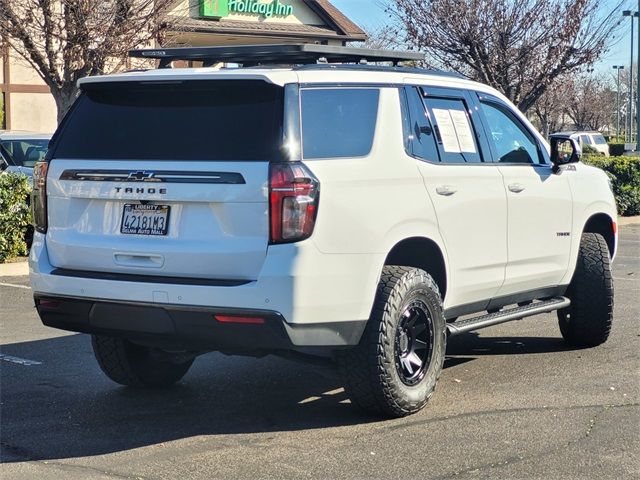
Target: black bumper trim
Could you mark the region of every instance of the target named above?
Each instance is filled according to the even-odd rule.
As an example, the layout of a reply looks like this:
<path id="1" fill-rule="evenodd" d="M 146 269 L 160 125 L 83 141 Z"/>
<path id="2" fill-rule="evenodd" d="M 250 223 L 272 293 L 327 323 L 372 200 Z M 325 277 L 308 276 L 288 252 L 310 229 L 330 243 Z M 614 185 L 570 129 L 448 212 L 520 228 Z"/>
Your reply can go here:
<path id="1" fill-rule="evenodd" d="M 334 349 L 357 345 L 366 326 L 366 320 L 349 322 L 305 324 L 289 324 L 279 312 L 267 310 L 218 307 L 209 307 L 130 301 L 115 301 L 35 292 L 34 297 L 35 304 L 43 324 L 55 328 L 83 333 L 121 337 L 162 348 L 209 351 L 215 350 L 232 353 L 246 353 L 251 354 L 285 350 Z M 214 315 L 225 315 L 263 318 L 264 324 L 245 324 L 221 323 L 215 319 Z"/>

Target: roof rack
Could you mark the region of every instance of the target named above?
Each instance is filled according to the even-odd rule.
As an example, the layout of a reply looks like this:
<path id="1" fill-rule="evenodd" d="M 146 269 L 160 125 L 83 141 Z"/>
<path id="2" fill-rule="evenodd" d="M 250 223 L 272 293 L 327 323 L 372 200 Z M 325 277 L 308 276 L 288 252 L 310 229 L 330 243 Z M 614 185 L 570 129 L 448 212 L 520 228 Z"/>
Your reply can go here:
<path id="1" fill-rule="evenodd" d="M 149 49 L 139 49 L 129 51 L 129 57 L 156 59 L 160 60 L 159 68 L 169 68 L 174 60 L 202 61 L 205 67 L 212 66 L 221 62 L 242 64 L 244 66 L 251 66 L 276 64 L 299 65 L 336 62 L 340 63 L 391 62 L 395 67 L 399 62 L 424 60 L 424 55 L 416 52 L 381 50 L 311 44 L 273 44 L 269 45 L 253 45 L 210 47 L 192 47 Z"/>

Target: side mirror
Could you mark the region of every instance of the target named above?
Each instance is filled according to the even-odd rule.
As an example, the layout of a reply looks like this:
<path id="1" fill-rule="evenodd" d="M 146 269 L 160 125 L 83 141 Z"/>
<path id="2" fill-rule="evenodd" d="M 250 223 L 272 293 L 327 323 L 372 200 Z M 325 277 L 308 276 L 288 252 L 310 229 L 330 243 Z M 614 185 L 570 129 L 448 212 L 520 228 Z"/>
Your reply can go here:
<path id="1" fill-rule="evenodd" d="M 550 139 L 551 149 L 551 162 L 556 168 L 562 165 L 579 162 L 582 154 L 582 150 L 578 141 L 568 136 L 560 135 L 552 135 Z"/>

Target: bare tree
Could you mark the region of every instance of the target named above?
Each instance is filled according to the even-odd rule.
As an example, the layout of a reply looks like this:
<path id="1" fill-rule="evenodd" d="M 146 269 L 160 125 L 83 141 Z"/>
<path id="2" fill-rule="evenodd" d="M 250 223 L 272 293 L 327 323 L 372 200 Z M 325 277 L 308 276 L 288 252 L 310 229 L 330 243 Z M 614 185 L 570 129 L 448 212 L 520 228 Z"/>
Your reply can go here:
<path id="1" fill-rule="evenodd" d="M 390 50 L 404 48 L 403 39 L 398 28 L 392 25 L 383 25 L 383 26 L 367 30 L 367 40 L 358 44 L 358 46 L 364 48 Z"/>
<path id="2" fill-rule="evenodd" d="M 555 79 L 552 85 L 537 100 L 529 111 L 534 124 L 545 137 L 552 133 L 564 129 L 566 122 L 566 109 L 568 101 L 568 95 L 569 89 L 563 77 Z"/>
<path id="3" fill-rule="evenodd" d="M 59 122 L 76 97 L 76 81 L 84 76 L 108 73 L 122 69 L 129 49 L 149 44 L 159 37 L 165 26 L 163 20 L 175 4 L 175 0 L 0 0 L 0 36 L 16 54 L 32 66 L 50 89 L 56 103 Z"/>
<path id="4" fill-rule="evenodd" d="M 565 110 L 567 115 L 577 130 L 600 130 L 606 126 L 610 131 L 615 122 L 615 108 L 616 100 L 615 91 L 604 77 L 595 75 L 579 76 L 565 79 L 567 87 L 567 100 Z"/>
<path id="5" fill-rule="evenodd" d="M 540 98 L 557 77 L 574 72 L 596 61 L 607 49 L 613 40 L 613 30 L 619 22 L 619 4 L 613 5 L 603 0 L 390 0 L 390 10 L 404 28 L 407 42 L 427 54 L 428 62 L 440 67 L 454 70 L 497 88 L 525 112 Z"/>

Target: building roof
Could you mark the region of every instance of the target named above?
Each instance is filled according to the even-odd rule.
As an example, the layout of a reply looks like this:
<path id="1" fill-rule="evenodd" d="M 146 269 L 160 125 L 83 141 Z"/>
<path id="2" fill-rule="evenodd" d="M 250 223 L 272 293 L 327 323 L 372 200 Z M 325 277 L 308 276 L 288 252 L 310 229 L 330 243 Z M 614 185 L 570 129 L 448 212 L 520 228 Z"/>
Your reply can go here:
<path id="1" fill-rule="evenodd" d="M 172 15 L 167 18 L 168 25 L 179 31 L 190 31 L 201 33 L 271 36 L 280 37 L 306 37 L 322 39 L 332 39 L 344 41 L 363 41 L 367 39 L 367 34 L 327 0 L 303 0 L 306 5 L 324 21 L 326 25 L 309 25 L 289 23 L 254 22 L 238 20 L 190 18 Z"/>

